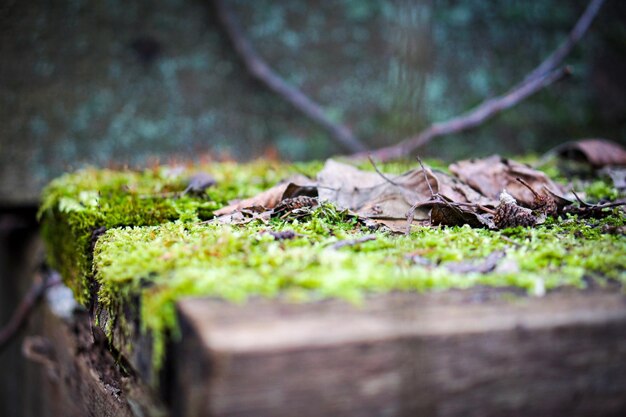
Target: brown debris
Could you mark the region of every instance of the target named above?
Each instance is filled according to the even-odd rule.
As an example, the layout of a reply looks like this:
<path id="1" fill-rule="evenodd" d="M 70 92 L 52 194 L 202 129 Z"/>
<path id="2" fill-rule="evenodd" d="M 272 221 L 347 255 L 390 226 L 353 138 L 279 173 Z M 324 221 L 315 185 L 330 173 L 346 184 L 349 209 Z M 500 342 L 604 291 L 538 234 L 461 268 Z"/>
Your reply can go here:
<path id="1" fill-rule="evenodd" d="M 297 235 L 293 230 L 275 231 L 269 230 L 271 231 L 266 231 L 276 240 L 289 240 L 294 239 Z"/>
<path id="2" fill-rule="evenodd" d="M 525 227 L 529 226 L 533 226 L 538 223 L 538 219 L 533 215 L 532 210 L 518 205 L 516 201 L 511 195 L 505 191 L 500 194 L 500 203 L 496 208 L 496 212 L 493 219 L 495 226 L 499 229 L 521 226 Z"/>
<path id="3" fill-rule="evenodd" d="M 356 239 L 352 239 L 342 240 L 338 241 L 332 245 L 332 248 L 337 250 L 338 249 L 349 246 L 353 246 L 361 244 L 370 241 L 377 239 L 375 235 L 367 235 Z"/>
<path id="4" fill-rule="evenodd" d="M 572 205 L 565 207 L 563 211 L 568 214 L 576 215 L 581 218 L 595 218 L 597 219 L 607 217 L 612 211 L 608 209 L 619 207 L 626 206 L 626 200 L 617 200 L 612 202 L 596 204 L 589 204 L 585 202 L 574 192 L 574 194 L 579 204 L 578 206 Z"/>
<path id="5" fill-rule="evenodd" d="M 560 207 L 557 200 L 553 194 L 549 193 L 544 189 L 541 194 L 534 190 L 527 182 L 520 178 L 516 178 L 520 183 L 527 188 L 533 193 L 534 197 L 533 203 L 531 204 L 531 208 L 536 212 L 544 216 L 552 216 L 556 215 L 560 211 Z"/>
<path id="6" fill-rule="evenodd" d="M 292 215 L 298 216 L 299 215 L 308 213 L 310 209 L 319 205 L 319 202 L 317 198 L 305 196 L 296 196 L 298 197 L 284 199 L 276 205 L 272 212 L 272 217 L 279 217 L 283 218 Z"/>

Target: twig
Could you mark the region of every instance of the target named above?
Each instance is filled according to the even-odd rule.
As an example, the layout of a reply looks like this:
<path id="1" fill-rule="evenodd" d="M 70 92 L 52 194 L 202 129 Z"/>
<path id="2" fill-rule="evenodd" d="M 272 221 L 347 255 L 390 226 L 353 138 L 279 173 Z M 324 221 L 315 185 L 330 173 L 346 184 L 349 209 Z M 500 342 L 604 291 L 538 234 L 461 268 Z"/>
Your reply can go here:
<path id="1" fill-rule="evenodd" d="M 571 51 L 584 35 L 587 31 L 603 4 L 605 0 L 591 0 L 586 9 L 570 32 L 567 38 L 562 44 L 525 78 L 524 82 L 541 76 L 555 69 Z"/>
<path id="2" fill-rule="evenodd" d="M 277 74 L 270 67 L 256 51 L 238 24 L 234 15 L 223 0 L 212 0 L 215 8 L 218 20 L 233 45 L 236 52 L 244 63 L 249 73 L 274 93 L 290 104 L 307 117 L 325 129 L 336 142 L 349 152 L 363 152 L 368 148 L 355 136 L 347 126 L 333 122 L 325 113 L 321 106 L 298 89 L 290 85 Z"/>
<path id="3" fill-rule="evenodd" d="M 419 163 L 421 168 L 426 182 L 432 197 L 434 198 L 435 197 L 435 193 L 434 193 L 429 181 L 428 178 L 425 167 L 420 157 L 418 156 L 417 157 L 418 163 Z"/>
<path id="4" fill-rule="evenodd" d="M 375 162 L 371 156 L 368 156 L 368 158 L 375 170 L 384 180 L 391 184 L 395 186 L 401 186 L 401 185 L 395 182 L 380 171 L 378 167 Z"/>
<path id="5" fill-rule="evenodd" d="M 521 247 L 522 246 L 520 243 L 516 242 L 510 238 L 504 235 L 500 234 L 499 237 L 501 239 L 517 247 Z"/>
<path id="6" fill-rule="evenodd" d="M 533 195 L 536 198 L 540 198 L 540 195 L 535 191 L 533 187 L 520 177 L 516 177 L 516 180 L 529 190 Z"/>
<path id="7" fill-rule="evenodd" d="M 605 0 L 592 0 L 570 33 L 566 42 L 556 50 L 520 82 L 503 95 L 484 101 L 476 107 L 465 113 L 443 122 L 435 123 L 420 133 L 396 144 L 373 151 L 371 155 L 382 161 L 386 161 L 403 157 L 437 137 L 456 133 L 474 128 L 501 112 L 515 106 L 520 102 L 571 73 L 568 67 L 556 69 L 586 32 Z M 353 158 L 364 158 L 364 153 L 356 153 Z"/>
<path id="8" fill-rule="evenodd" d="M 407 213 L 407 224 L 405 234 L 408 235 L 410 234 L 411 226 L 412 225 L 417 207 L 431 202 L 436 201 L 440 194 L 435 194 L 429 182 L 425 167 L 420 157 L 416 156 L 417 159 L 420 165 L 423 174 L 431 195 L 431 198 L 425 202 L 417 202 L 411 206 Z"/>
<path id="9" fill-rule="evenodd" d="M 35 280 L 22 300 L 13 313 L 9 321 L 0 331 L 0 352 L 6 347 L 13 338 L 17 335 L 40 300 L 45 293 L 47 289 L 61 282 L 59 274 L 53 274 L 37 275 Z"/>
<path id="10" fill-rule="evenodd" d="M 583 201 L 573 189 L 572 192 L 576 199 L 582 207 L 588 208 L 593 206 Z"/>

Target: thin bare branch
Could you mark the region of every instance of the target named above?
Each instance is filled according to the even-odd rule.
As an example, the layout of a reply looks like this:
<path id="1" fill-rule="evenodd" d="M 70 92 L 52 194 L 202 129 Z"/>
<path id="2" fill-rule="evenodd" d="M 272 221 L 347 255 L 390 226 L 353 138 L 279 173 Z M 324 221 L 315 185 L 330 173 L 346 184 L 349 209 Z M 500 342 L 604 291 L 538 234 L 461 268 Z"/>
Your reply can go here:
<path id="1" fill-rule="evenodd" d="M 275 72 L 271 68 L 256 51 L 238 24 L 234 15 L 223 0 L 212 0 L 219 22 L 233 45 L 234 49 L 244 63 L 249 73 L 274 93 L 290 104 L 308 118 L 324 128 L 334 140 L 348 152 L 364 152 L 367 148 L 352 132 L 347 126 L 333 122 L 325 113 L 322 107 L 297 88 L 291 86 Z"/>
<path id="2" fill-rule="evenodd" d="M 499 113 L 516 105 L 520 102 L 571 73 L 568 67 L 556 69 L 587 31 L 605 0 L 592 0 L 570 33 L 566 42 L 556 50 L 519 83 L 513 87 L 506 93 L 500 96 L 486 100 L 474 108 L 465 113 L 443 122 L 435 123 L 420 133 L 391 146 L 386 147 L 370 152 L 370 155 L 381 161 L 385 161 L 405 157 L 411 152 L 438 137 L 471 129 L 478 126 Z M 363 152 L 352 156 L 359 159 L 366 156 Z"/>
<path id="3" fill-rule="evenodd" d="M 425 180 L 431 195 L 431 197 L 435 198 L 435 193 L 434 193 L 428 178 L 425 167 L 420 157 L 418 156 L 416 157 L 422 170 Z"/>
<path id="4" fill-rule="evenodd" d="M 516 177 L 516 180 L 529 190 L 534 196 L 535 198 L 539 198 L 540 197 L 538 193 L 535 191 L 533 187 L 520 177 Z"/>
<path id="5" fill-rule="evenodd" d="M 48 288 L 58 284 L 61 282 L 59 275 L 55 273 L 48 275 L 49 274 L 37 275 L 32 285 L 22 300 L 13 313 L 9 321 L 4 327 L 0 328 L 0 351 L 2 351 L 17 334 L 27 321 L 30 315 Z"/>
<path id="6" fill-rule="evenodd" d="M 570 68 L 566 67 L 554 71 L 544 76 L 520 85 L 518 89 L 510 91 L 503 95 L 488 100 L 471 110 L 461 115 L 443 122 L 434 124 L 417 135 L 409 138 L 395 145 L 379 149 L 371 152 L 378 160 L 385 161 L 404 157 L 414 150 L 424 145 L 437 137 L 456 133 L 474 128 L 501 112 L 516 105 L 523 100 L 571 73 Z M 361 158 L 362 154 L 356 154 L 355 158 Z"/>
<path id="7" fill-rule="evenodd" d="M 537 67 L 530 73 L 526 77 L 524 82 L 541 76 L 557 68 L 574 47 L 586 33 L 597 14 L 606 0 L 591 0 L 586 9 L 570 32 L 566 40 L 550 55 Z"/>
<path id="8" fill-rule="evenodd" d="M 374 168 L 377 174 L 383 178 L 384 180 L 392 185 L 397 186 L 401 186 L 401 185 L 395 182 L 384 174 L 378 167 L 375 162 L 373 158 L 370 156 L 368 158 L 370 162 Z"/>

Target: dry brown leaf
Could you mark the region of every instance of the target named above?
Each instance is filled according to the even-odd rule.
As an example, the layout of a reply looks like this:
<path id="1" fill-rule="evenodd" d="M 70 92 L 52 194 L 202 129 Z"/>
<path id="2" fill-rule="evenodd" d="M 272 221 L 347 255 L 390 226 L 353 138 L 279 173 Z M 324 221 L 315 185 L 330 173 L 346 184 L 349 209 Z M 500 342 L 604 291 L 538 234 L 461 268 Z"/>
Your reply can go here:
<path id="1" fill-rule="evenodd" d="M 328 160 L 318 175 L 318 189 L 320 201 L 331 201 L 341 209 L 347 209 L 355 212 L 358 216 L 375 219 L 388 220 L 406 219 L 407 213 L 415 202 L 428 200 L 431 195 L 428 185 L 422 172 L 418 170 L 413 170 L 398 176 L 390 176 L 386 179 L 377 173 L 364 171 L 350 165 L 332 160 Z M 427 209 L 416 213 L 416 221 L 428 219 Z M 432 187 L 437 188 L 437 180 L 430 172 L 428 180 Z"/>
<path id="2" fill-rule="evenodd" d="M 476 212 L 468 208 L 440 201 L 432 203 L 431 208 L 430 217 L 432 225 L 457 226 L 461 226 L 467 224 L 472 227 L 477 228 L 495 228 L 492 220 L 487 216 Z"/>
<path id="3" fill-rule="evenodd" d="M 233 212 L 252 207 L 260 206 L 266 209 L 270 209 L 274 207 L 285 198 L 285 193 L 289 191 L 289 196 L 291 197 L 296 195 L 295 189 L 299 187 L 306 188 L 316 184 L 310 179 L 302 175 L 296 175 L 257 195 L 252 197 L 234 202 L 214 212 L 215 216 L 220 216 L 233 213 Z"/>
<path id="4" fill-rule="evenodd" d="M 484 159 L 477 159 L 460 161 L 449 166 L 449 170 L 461 180 L 491 200 L 497 200 L 501 192 L 505 190 L 523 206 L 532 206 L 535 197 L 531 191 L 516 179 L 521 178 L 538 192 L 545 193 L 546 189 L 557 195 L 561 193 L 561 188 L 543 173 L 518 162 L 495 155 Z"/>
<path id="5" fill-rule="evenodd" d="M 566 143 L 557 147 L 555 150 L 558 156 L 563 159 L 586 162 L 592 167 L 597 169 L 606 166 L 626 165 L 626 150 L 620 145 L 612 141 L 604 139 L 585 139 Z"/>
<path id="6" fill-rule="evenodd" d="M 438 181 L 437 188 L 439 194 L 456 203 L 468 203 L 477 204 L 488 207 L 494 207 L 498 204 L 498 200 L 487 198 L 459 179 L 445 173 L 438 171 L 432 171 Z"/>

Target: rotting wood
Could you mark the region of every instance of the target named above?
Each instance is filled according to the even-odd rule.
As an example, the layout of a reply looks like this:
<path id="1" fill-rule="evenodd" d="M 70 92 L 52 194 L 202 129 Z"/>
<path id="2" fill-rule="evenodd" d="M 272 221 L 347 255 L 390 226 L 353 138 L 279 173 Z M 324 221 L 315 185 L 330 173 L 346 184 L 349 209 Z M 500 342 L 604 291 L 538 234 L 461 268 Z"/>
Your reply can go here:
<path id="1" fill-rule="evenodd" d="M 522 297 L 510 302 L 497 291 L 473 290 L 424 295 L 400 294 L 370 297 L 362 308 L 335 300 L 301 305 L 255 299 L 243 307 L 206 299 L 189 299 L 178 303 L 184 343 L 177 344 L 173 357 L 175 414 L 187 416 L 283 415 L 314 416 L 407 416 L 412 415 L 471 416 L 529 415 L 608 416 L 626 412 L 626 297 L 605 292 L 560 291 L 539 299 Z"/>
<path id="2" fill-rule="evenodd" d="M 41 317 L 43 333 L 27 341 L 33 340 L 39 350 L 44 352 L 46 357 L 30 357 L 41 365 L 41 371 L 44 376 L 40 394 L 38 401 L 43 402 L 41 417 L 51 416 L 81 417 L 85 416 L 114 417 L 162 417 L 166 415 L 165 408 L 144 383 L 133 376 L 123 375 L 111 353 L 105 350 L 100 346 L 94 345 L 87 313 L 79 311 L 66 318 L 59 317 L 46 303 L 42 309 Z"/>

